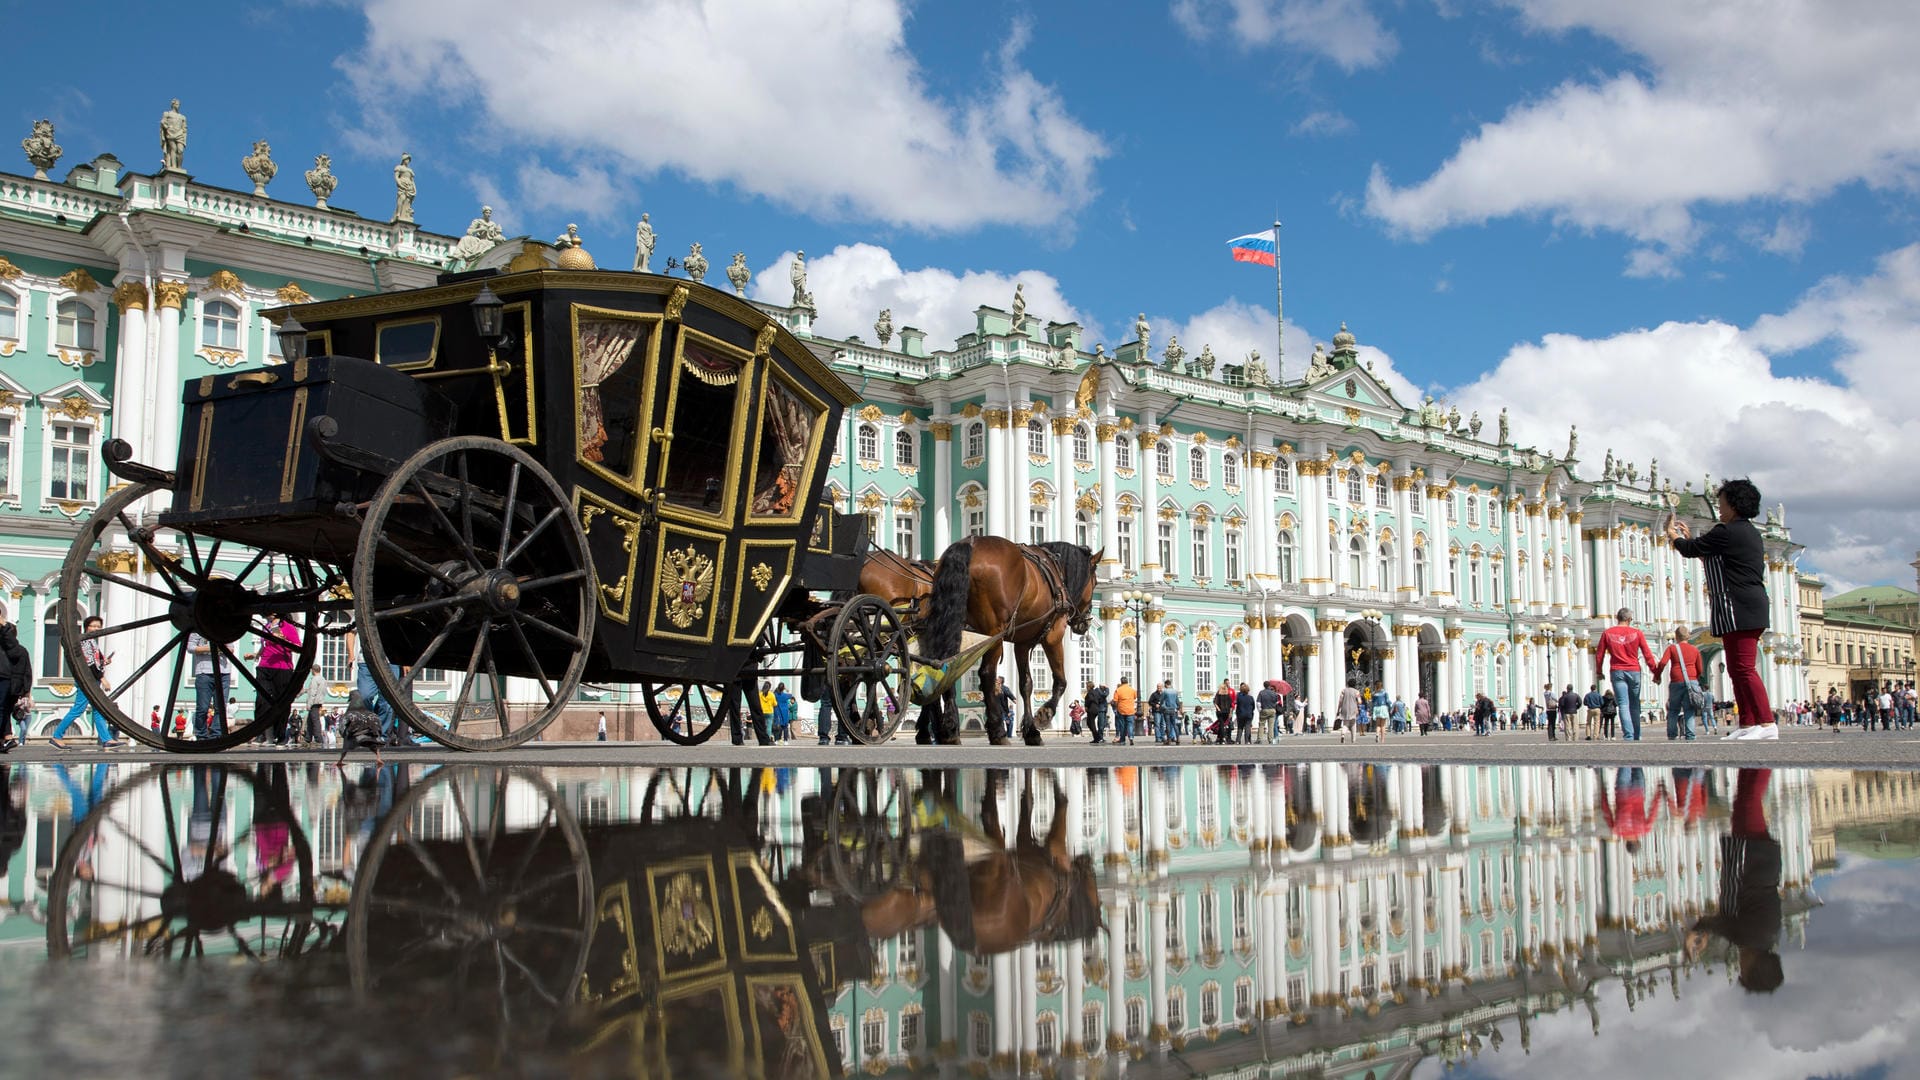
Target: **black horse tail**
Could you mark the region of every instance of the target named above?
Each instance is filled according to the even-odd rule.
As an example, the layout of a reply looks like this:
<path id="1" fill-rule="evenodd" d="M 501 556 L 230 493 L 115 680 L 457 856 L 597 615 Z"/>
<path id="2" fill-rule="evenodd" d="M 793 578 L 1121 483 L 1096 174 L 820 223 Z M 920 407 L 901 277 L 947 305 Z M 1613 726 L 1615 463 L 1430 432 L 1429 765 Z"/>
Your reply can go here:
<path id="1" fill-rule="evenodd" d="M 921 646 L 924 655 L 944 661 L 960 653 L 962 632 L 966 620 L 971 584 L 971 560 L 974 545 L 967 541 L 960 541 L 949 546 L 940 558 L 935 571 L 926 628 Z"/>

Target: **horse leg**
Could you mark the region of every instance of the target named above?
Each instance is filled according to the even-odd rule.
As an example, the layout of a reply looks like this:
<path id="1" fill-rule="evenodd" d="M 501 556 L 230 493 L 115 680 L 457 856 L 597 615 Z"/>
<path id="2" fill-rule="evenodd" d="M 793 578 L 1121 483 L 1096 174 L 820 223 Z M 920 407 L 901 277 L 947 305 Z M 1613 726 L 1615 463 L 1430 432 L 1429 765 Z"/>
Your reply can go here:
<path id="1" fill-rule="evenodd" d="M 1050 627 L 1047 635 L 1040 643 L 1048 660 L 1051 676 L 1050 697 L 1041 710 L 1041 714 L 1049 724 L 1056 714 L 1063 692 L 1061 688 L 1064 681 L 1064 646 L 1067 630 L 1065 619 L 1057 619 Z M 1039 745 L 1037 730 L 1030 740 L 1035 745 Z"/>
<path id="2" fill-rule="evenodd" d="M 1000 660 L 1000 649 L 990 649 L 980 664 L 980 677 L 985 699 L 985 724 L 990 744 L 994 746 L 1004 745 L 1007 740 L 1004 731 L 1007 718 L 1003 712 L 1003 704 L 998 693 L 997 671 Z"/>
<path id="3" fill-rule="evenodd" d="M 1026 744 L 1032 746 L 1042 745 L 1041 735 L 1032 706 L 1033 681 L 1031 667 L 1031 645 L 1019 645 L 1014 649 L 1022 702 L 1022 737 Z M 1051 713 L 1049 708 L 1041 714 L 1049 718 Z"/>

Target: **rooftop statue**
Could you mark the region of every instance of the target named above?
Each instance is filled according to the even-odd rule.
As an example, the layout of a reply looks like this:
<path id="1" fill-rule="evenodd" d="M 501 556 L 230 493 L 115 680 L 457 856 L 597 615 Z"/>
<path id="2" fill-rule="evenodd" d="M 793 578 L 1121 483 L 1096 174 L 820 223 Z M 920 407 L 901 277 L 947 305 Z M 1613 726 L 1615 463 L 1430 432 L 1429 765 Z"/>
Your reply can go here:
<path id="1" fill-rule="evenodd" d="M 411 167 L 411 153 L 403 153 L 399 162 L 394 168 L 394 176 L 396 187 L 396 202 L 393 223 L 414 223 L 413 206 L 417 190 L 414 171 Z"/>
<path id="2" fill-rule="evenodd" d="M 257 197 L 266 197 L 266 186 L 277 175 L 278 165 L 272 161 L 270 146 L 267 140 L 256 140 L 250 153 L 241 160 L 243 171 L 254 184 L 253 194 Z"/>
<path id="3" fill-rule="evenodd" d="M 316 201 L 316 209 L 328 209 L 328 200 L 338 185 L 338 179 L 332 174 L 330 155 L 323 153 L 316 155 L 314 168 L 305 171 L 305 180 Z"/>
<path id="4" fill-rule="evenodd" d="M 1186 349 L 1180 345 L 1177 334 L 1171 335 L 1164 354 L 1164 363 L 1167 370 L 1178 372 L 1183 370 L 1182 364 L 1186 356 Z"/>
<path id="5" fill-rule="evenodd" d="M 1215 368 L 1217 360 L 1209 344 L 1204 344 L 1200 354 L 1192 362 L 1189 370 L 1203 376 L 1209 376 Z"/>
<path id="6" fill-rule="evenodd" d="M 1578 442 L 1577 425 L 1570 425 L 1568 446 L 1565 458 L 1569 461 L 1577 460 L 1577 448 Z"/>
<path id="7" fill-rule="evenodd" d="M 1468 422 L 1468 428 L 1472 437 L 1478 439 L 1483 426 L 1483 423 L 1476 409 L 1471 415 Z"/>
<path id="8" fill-rule="evenodd" d="M 1139 355 L 1144 359 L 1150 356 L 1151 328 L 1143 312 L 1137 315 L 1133 328 L 1136 339 L 1139 343 Z"/>
<path id="9" fill-rule="evenodd" d="M 1027 303 L 1023 291 L 1023 283 L 1017 282 L 1011 304 L 1012 328 L 1014 333 L 1024 333 L 1024 325 L 1027 313 Z"/>
<path id="10" fill-rule="evenodd" d="M 1245 366 L 1244 375 L 1247 384 L 1252 387 L 1263 387 L 1267 385 L 1269 380 L 1266 366 L 1257 350 L 1249 350 Z"/>
<path id="11" fill-rule="evenodd" d="M 1444 426 L 1445 420 L 1444 412 L 1436 403 L 1434 397 L 1430 394 L 1426 394 L 1419 410 L 1419 424 L 1425 428 L 1439 428 Z M 1319 349 L 1316 349 L 1316 357 L 1320 357 Z"/>
<path id="12" fill-rule="evenodd" d="M 1658 480 L 1658 459 L 1656 457 L 1651 459 L 1648 477 L 1650 486 L 1657 486 Z"/>
<path id="13" fill-rule="evenodd" d="M 470 266 L 474 260 L 488 251 L 504 238 L 504 233 L 500 226 L 492 221 L 491 206 L 483 206 L 480 217 L 472 220 L 465 233 L 450 252 L 450 261 L 457 260 L 464 266 Z"/>
<path id="14" fill-rule="evenodd" d="M 1316 382 L 1332 374 L 1334 370 L 1326 354 L 1324 343 L 1316 342 L 1305 377 L 1308 383 Z"/>
<path id="15" fill-rule="evenodd" d="M 1508 411 L 1504 406 L 1498 417 L 1498 445 L 1505 446 L 1510 442 L 1510 431 Z"/>
<path id="16" fill-rule="evenodd" d="M 181 170 L 188 137 L 188 126 L 186 118 L 179 110 L 180 103 L 178 98 L 171 100 L 169 108 L 162 116 L 160 124 L 160 137 L 163 154 L 163 170 Z"/>
<path id="17" fill-rule="evenodd" d="M 726 275 L 733 288 L 735 295 L 744 297 L 747 286 L 751 279 L 751 271 L 747 264 L 745 252 L 736 252 L 726 271 Z"/>
<path id="18" fill-rule="evenodd" d="M 879 343 L 883 347 L 888 345 L 894 333 L 894 326 L 890 307 L 881 310 L 874 325 L 874 330 Z"/>
<path id="19" fill-rule="evenodd" d="M 698 242 L 692 242 L 690 252 L 683 265 L 690 279 L 697 283 L 702 282 L 710 264 L 703 253 L 702 244 Z"/>
<path id="20" fill-rule="evenodd" d="M 649 265 L 656 243 L 655 233 L 649 222 L 649 214 L 643 213 L 636 227 L 635 238 L 635 258 L 633 268 L 635 272 L 649 272 Z"/>
<path id="21" fill-rule="evenodd" d="M 1612 450 L 1608 447 L 1605 457 L 1600 477 L 1604 480 L 1611 480 L 1615 466 L 1615 462 Z"/>
<path id="22" fill-rule="evenodd" d="M 47 170 L 54 168 L 64 150 L 54 140 L 55 127 L 50 119 L 40 119 L 33 124 L 31 135 L 20 143 L 29 161 L 35 168 L 34 179 L 47 180 Z"/>
<path id="23" fill-rule="evenodd" d="M 804 251 L 797 251 L 790 265 L 790 280 L 793 290 L 792 307 L 812 309 L 814 305 L 812 296 L 808 288 L 807 269 Z"/>

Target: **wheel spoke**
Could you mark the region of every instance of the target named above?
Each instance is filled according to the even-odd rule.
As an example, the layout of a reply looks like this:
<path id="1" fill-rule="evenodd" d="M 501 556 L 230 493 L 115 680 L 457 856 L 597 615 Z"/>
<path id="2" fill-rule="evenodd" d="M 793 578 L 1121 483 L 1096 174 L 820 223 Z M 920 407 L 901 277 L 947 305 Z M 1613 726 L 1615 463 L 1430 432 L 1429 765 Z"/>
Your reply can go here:
<path id="1" fill-rule="evenodd" d="M 528 626 L 536 628 L 576 649 L 580 649 L 586 646 L 586 641 L 577 635 L 521 611 L 519 621 L 524 621 Z"/>
<path id="2" fill-rule="evenodd" d="M 107 582 L 161 599 L 170 603 L 181 598 L 180 592 L 164 592 L 114 573 L 101 570 L 93 566 L 84 566 L 81 571 L 87 576 L 101 582 Z"/>
<path id="3" fill-rule="evenodd" d="M 523 851 L 521 856 L 507 885 L 508 890 L 517 888 L 523 880 L 525 873 L 530 866 L 534 856 L 551 825 L 555 816 L 553 807 L 549 805 L 532 839 Z"/>
<path id="4" fill-rule="evenodd" d="M 460 486 L 461 536 L 462 541 L 469 552 L 477 553 L 474 543 L 472 509 L 472 498 L 473 492 L 468 469 L 468 454 L 463 450 L 458 456 L 458 469 Z"/>
<path id="5" fill-rule="evenodd" d="M 167 707 L 163 715 L 163 725 L 171 724 L 176 713 L 182 661 L 188 656 L 188 643 L 190 639 L 185 632 L 176 635 L 176 639 L 179 643 L 179 648 L 176 653 L 169 687 Z M 199 718 L 193 718 L 196 725 L 200 722 Z"/>
<path id="6" fill-rule="evenodd" d="M 512 952 L 511 948 L 503 942 L 498 945 L 501 954 L 525 975 L 529 983 L 537 994 L 551 1005 L 559 1006 L 559 999 L 544 987 L 539 976 L 535 973 Z"/>
<path id="7" fill-rule="evenodd" d="M 457 917 L 456 913 L 446 908 L 412 900 L 388 897 L 369 897 L 369 905 L 401 913 L 409 914 L 436 921 L 452 921 Z"/>
<path id="8" fill-rule="evenodd" d="M 556 584 L 579 580 L 587 577 L 587 573 L 583 568 L 539 578 L 519 578 L 518 583 L 522 593 Z"/>
<path id="9" fill-rule="evenodd" d="M 484 569 L 475 550 L 449 518 L 421 481 L 419 472 L 407 477 L 407 485 L 416 491 L 436 522 L 447 534 L 453 540 L 461 545 L 463 554 L 470 567 L 477 572 Z"/>
<path id="10" fill-rule="evenodd" d="M 168 643 L 149 657 L 147 661 L 130 676 L 121 680 L 118 688 L 109 692 L 106 696 L 108 701 L 116 701 L 119 696 L 138 683 L 141 677 L 178 645 L 184 643 L 186 636 L 185 631 L 176 633 Z M 165 719 L 170 723 L 171 719 L 171 701 L 168 715 Z"/>
<path id="11" fill-rule="evenodd" d="M 176 880 L 180 866 L 178 859 L 172 868 L 140 838 L 136 836 L 116 818 L 110 817 L 106 819 L 129 841 L 136 847 L 165 874 Z"/>
<path id="12" fill-rule="evenodd" d="M 496 565 L 505 565 L 515 511 L 522 466 L 515 460 L 510 471 L 499 542 L 496 554 Z"/>
<path id="13" fill-rule="evenodd" d="M 426 613 L 465 605 L 471 602 L 470 598 L 460 595 L 453 595 L 398 605 L 374 612 L 375 621 L 384 621 L 392 618 Z"/>
<path id="14" fill-rule="evenodd" d="M 243 582 L 260 564 L 271 552 L 263 548 L 258 550 L 245 567 L 234 576 L 235 581 Z"/>
<path id="15" fill-rule="evenodd" d="M 255 692 L 257 699 L 267 697 L 255 676 L 225 643 L 218 643 L 216 647 L 221 655 L 225 658 L 233 670 L 237 671 Z M 223 713 L 222 718 L 224 724 L 225 719 L 223 703 L 222 709 Z"/>
<path id="16" fill-rule="evenodd" d="M 478 849 L 473 837 L 474 827 L 465 804 L 457 776 L 449 786 L 460 824 L 462 841 L 478 886 L 484 891 L 486 880 Z"/>
<path id="17" fill-rule="evenodd" d="M 438 568 L 415 555 L 387 536 L 382 534 L 376 538 L 382 550 L 394 556 L 415 571 L 431 576 L 449 587 L 457 590 L 459 586 L 452 578 Z"/>
<path id="18" fill-rule="evenodd" d="M 512 549 L 501 561 L 502 568 L 515 561 L 551 523 L 565 511 L 565 507 L 554 507 L 545 514 Z"/>
<path id="19" fill-rule="evenodd" d="M 531 883 L 507 895 L 506 900 L 516 902 L 570 880 L 577 880 L 578 872 L 573 867 L 536 879 Z"/>
<path id="20" fill-rule="evenodd" d="M 402 824 L 400 831 L 405 847 L 412 852 L 432 879 L 438 883 L 447 896 L 456 906 L 461 903 L 462 897 L 440 869 L 437 863 L 413 835 L 411 829 Z"/>
<path id="21" fill-rule="evenodd" d="M 245 956 L 256 963 L 261 962 L 262 957 L 251 948 L 234 928 L 229 927 L 228 932 Z"/>
<path id="22" fill-rule="evenodd" d="M 135 621 L 81 634 L 81 641 L 96 641 L 114 635 L 170 621 L 170 615 L 162 614 Z"/>
<path id="23" fill-rule="evenodd" d="M 172 859 L 172 868 L 169 872 L 177 876 L 183 865 L 179 849 L 177 825 L 170 795 L 170 786 L 164 774 L 160 779 L 163 814 L 166 826 L 169 853 Z"/>
<path id="24" fill-rule="evenodd" d="M 496 722 L 502 738 L 509 733 L 509 714 L 504 682 L 499 673 L 497 664 L 491 644 L 491 632 L 487 630 L 484 634 L 485 645 L 484 654 L 489 677 Z"/>
<path id="25" fill-rule="evenodd" d="M 513 619 L 507 622 L 514 638 L 529 661 L 547 701 L 547 707 L 551 708 L 557 698 L 557 694 L 541 667 L 538 656 L 534 651 L 519 624 L 519 620 Z"/>
<path id="26" fill-rule="evenodd" d="M 429 667 L 429 660 L 435 655 L 448 639 L 456 626 L 456 620 L 448 619 L 444 626 L 412 664 L 402 682 L 402 688 L 406 697 L 410 702 L 415 683 L 421 671 Z"/>
<path id="27" fill-rule="evenodd" d="M 464 711 L 475 680 L 488 635 L 483 631 L 476 633 L 474 645 L 449 722 L 449 730 L 457 734 Z"/>

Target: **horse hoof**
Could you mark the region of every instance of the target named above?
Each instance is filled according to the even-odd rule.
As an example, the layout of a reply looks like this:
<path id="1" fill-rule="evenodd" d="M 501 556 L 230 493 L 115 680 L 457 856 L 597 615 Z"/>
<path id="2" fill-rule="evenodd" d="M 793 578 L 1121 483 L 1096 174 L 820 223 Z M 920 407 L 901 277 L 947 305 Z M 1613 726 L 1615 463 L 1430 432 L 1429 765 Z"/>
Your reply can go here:
<path id="1" fill-rule="evenodd" d="M 1023 733 L 1023 739 L 1026 745 L 1035 747 L 1043 745 L 1043 739 L 1040 733 L 1037 729 L 1030 729 Z"/>
<path id="2" fill-rule="evenodd" d="M 956 747 L 962 745 L 962 741 L 956 736 L 943 736 L 937 740 L 937 744 L 941 746 L 949 746 Z"/>

